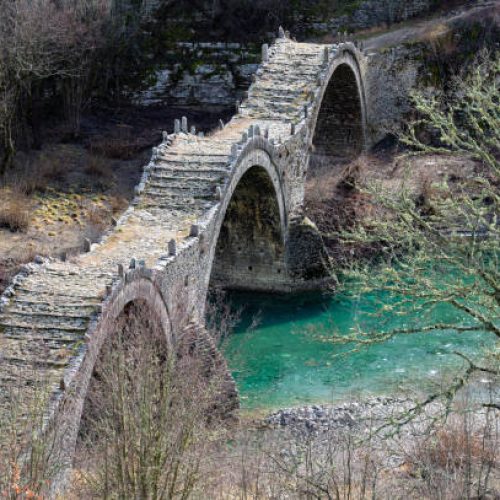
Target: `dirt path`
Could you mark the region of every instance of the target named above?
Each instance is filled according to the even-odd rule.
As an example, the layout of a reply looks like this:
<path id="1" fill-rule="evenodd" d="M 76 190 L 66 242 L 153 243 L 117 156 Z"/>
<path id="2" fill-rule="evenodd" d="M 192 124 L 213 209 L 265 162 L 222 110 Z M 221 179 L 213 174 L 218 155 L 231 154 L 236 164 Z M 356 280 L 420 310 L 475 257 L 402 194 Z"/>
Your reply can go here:
<path id="1" fill-rule="evenodd" d="M 452 24 L 458 21 L 472 20 L 486 16 L 493 16 L 498 24 L 500 21 L 500 0 L 484 2 L 474 6 L 465 6 L 441 16 L 423 20 L 418 20 L 406 23 L 387 32 L 367 38 L 365 41 L 365 47 L 369 50 L 378 50 L 407 43 L 425 39 L 429 33 L 437 34 L 447 31 Z"/>

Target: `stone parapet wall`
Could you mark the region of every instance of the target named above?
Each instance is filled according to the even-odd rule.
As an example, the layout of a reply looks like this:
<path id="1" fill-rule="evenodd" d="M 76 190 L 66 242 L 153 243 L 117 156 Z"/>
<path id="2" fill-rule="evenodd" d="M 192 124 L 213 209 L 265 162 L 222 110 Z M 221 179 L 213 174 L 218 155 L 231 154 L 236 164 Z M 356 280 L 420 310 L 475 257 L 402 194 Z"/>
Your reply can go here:
<path id="1" fill-rule="evenodd" d="M 0 325 L 0 420 L 10 412 L 9 390 L 18 392 L 25 411 L 36 397 L 37 380 L 43 380 L 50 395 L 52 411 L 47 413 L 47 420 L 54 424 L 54 415 L 61 416 L 65 426 L 54 426 L 57 446 L 64 464 L 70 466 L 90 378 L 105 339 L 114 334 L 115 321 L 128 304 L 144 302 L 154 311 L 172 346 L 190 324 L 203 325 L 205 304 L 213 268 L 218 268 L 216 250 L 220 243 L 230 254 L 241 240 L 243 253 L 236 251 L 232 274 L 225 283 L 228 287 L 244 283 L 247 289 L 258 288 L 297 290 L 311 285 L 321 274 L 315 260 L 321 260 L 320 239 L 302 213 L 304 185 L 317 128 L 329 127 L 318 119 L 327 88 L 340 82 L 341 69 L 352 71 L 352 94 L 359 100 L 358 127 L 364 137 L 366 110 L 361 71 L 363 54 L 354 43 L 329 45 L 296 43 L 281 30 L 276 44 L 262 49 L 263 61 L 244 101 L 231 121 L 210 135 L 197 134 L 185 117 L 175 122 L 174 134 L 163 133 L 163 142 L 153 150 L 152 156 L 137 187 L 133 203 L 102 242 L 92 245 L 86 253 L 68 260 L 35 264 L 18 277 L 1 300 Z M 244 206 L 253 208 L 240 225 L 228 224 L 229 234 L 224 234 L 224 225 L 235 205 L 237 217 L 241 198 L 237 195 L 241 184 Z M 236 393 L 228 375 L 229 400 L 234 402 Z M 213 359 L 216 354 L 212 346 L 205 344 Z M 253 202 L 244 198 L 254 196 Z"/>

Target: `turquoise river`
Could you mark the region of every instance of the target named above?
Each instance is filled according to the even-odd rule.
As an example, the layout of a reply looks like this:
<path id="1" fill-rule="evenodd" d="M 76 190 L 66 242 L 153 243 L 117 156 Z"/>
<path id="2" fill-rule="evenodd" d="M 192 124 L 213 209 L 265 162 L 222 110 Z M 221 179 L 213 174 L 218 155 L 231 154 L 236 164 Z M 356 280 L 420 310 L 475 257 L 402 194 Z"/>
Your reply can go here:
<path id="1" fill-rule="evenodd" d="M 239 389 L 243 408 L 254 411 L 314 403 L 333 403 L 360 396 L 387 395 L 402 392 L 409 394 L 435 388 L 450 376 L 451 371 L 464 363 L 454 352 L 459 351 L 473 357 L 478 356 L 491 339 L 486 333 L 454 334 L 448 331 L 402 336 L 359 352 L 338 356 L 348 348 L 328 342 L 328 332 L 346 333 L 360 323 L 366 329 L 382 326 L 386 330 L 408 320 L 374 317 L 370 313 L 370 300 L 360 301 L 348 297 L 310 294 L 287 297 L 254 294 L 232 293 L 230 299 L 233 309 L 241 311 L 241 316 L 233 334 L 226 340 L 224 349 Z M 451 312 L 438 309 L 433 313 L 441 318 Z M 252 327 L 256 317 L 257 325 Z"/>

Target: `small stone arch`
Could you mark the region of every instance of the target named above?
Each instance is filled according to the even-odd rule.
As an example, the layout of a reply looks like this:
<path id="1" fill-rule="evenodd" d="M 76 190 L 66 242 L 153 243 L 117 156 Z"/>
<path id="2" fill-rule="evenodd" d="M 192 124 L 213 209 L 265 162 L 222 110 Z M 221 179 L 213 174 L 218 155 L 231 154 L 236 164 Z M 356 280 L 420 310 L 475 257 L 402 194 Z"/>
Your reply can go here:
<path id="1" fill-rule="evenodd" d="M 313 170 L 325 162 L 337 162 L 357 156 L 367 147 L 367 123 L 365 90 L 361 70 L 354 51 L 343 49 L 342 55 L 334 60 L 329 70 L 328 76 L 321 90 L 319 98 L 319 104 L 313 117 L 310 138 L 313 154 L 310 168 Z"/>

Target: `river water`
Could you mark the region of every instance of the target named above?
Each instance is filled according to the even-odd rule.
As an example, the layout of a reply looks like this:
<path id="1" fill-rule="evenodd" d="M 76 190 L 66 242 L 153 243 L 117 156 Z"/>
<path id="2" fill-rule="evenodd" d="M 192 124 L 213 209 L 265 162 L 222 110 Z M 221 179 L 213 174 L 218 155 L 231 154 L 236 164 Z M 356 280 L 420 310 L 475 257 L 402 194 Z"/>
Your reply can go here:
<path id="1" fill-rule="evenodd" d="M 347 347 L 332 344 L 328 339 L 329 332 L 346 333 L 359 324 L 367 330 L 381 328 L 385 331 L 392 327 L 399 327 L 409 321 L 408 317 L 375 315 L 378 302 L 371 297 L 353 298 L 340 295 L 314 295 L 279 296 L 241 293 L 231 293 L 229 297 L 233 309 L 241 312 L 241 319 L 223 347 L 240 392 L 242 408 L 250 410 L 264 410 L 315 403 L 334 403 L 354 397 L 380 396 L 401 393 L 412 395 L 437 387 L 449 378 L 453 370 L 465 363 L 453 351 L 458 351 L 473 357 L 480 356 L 487 344 L 491 344 L 491 337 L 483 333 L 456 334 L 446 331 L 401 336 L 359 352 L 346 354 Z M 433 313 L 436 319 L 450 318 L 454 311 L 438 308 Z M 252 326 L 257 317 L 257 326 Z"/>

